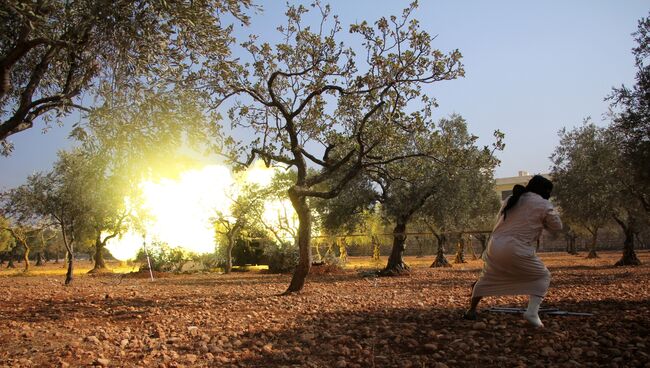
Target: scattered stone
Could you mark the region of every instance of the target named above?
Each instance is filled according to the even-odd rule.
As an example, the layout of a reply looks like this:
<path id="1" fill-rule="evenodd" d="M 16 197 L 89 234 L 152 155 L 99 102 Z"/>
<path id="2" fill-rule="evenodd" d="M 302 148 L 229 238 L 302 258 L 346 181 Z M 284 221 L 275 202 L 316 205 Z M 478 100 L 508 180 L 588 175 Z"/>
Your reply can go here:
<path id="1" fill-rule="evenodd" d="M 91 336 L 87 336 L 85 339 L 85 341 L 95 344 L 100 344 L 100 343 L 99 339 L 96 336 L 92 335 Z"/>
<path id="2" fill-rule="evenodd" d="M 549 346 L 544 346 L 543 348 L 542 346 L 541 353 L 542 355 L 548 357 L 552 357 L 556 354 L 553 348 Z"/>
<path id="3" fill-rule="evenodd" d="M 576 347 L 571 349 L 570 354 L 573 358 L 577 358 L 581 356 L 583 352 L 584 351 L 580 348 Z"/>
<path id="4" fill-rule="evenodd" d="M 485 322 L 475 322 L 472 326 L 473 329 L 476 330 L 483 330 L 487 328 L 487 326 Z"/>
<path id="5" fill-rule="evenodd" d="M 97 360 L 96 358 L 95 364 L 99 365 L 103 367 L 107 367 L 110 363 L 110 360 L 105 358 L 98 358 Z"/>
<path id="6" fill-rule="evenodd" d="M 434 343 L 427 343 L 429 344 L 425 344 L 424 347 L 426 350 L 433 351 L 437 351 L 438 349 L 438 345 Z"/>

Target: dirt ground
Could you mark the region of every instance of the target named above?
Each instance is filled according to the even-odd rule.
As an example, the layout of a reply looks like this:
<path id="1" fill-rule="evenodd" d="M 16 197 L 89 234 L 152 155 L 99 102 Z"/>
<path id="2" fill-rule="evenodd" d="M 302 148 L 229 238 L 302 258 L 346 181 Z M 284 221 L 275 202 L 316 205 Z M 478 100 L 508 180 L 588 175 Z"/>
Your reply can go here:
<path id="1" fill-rule="evenodd" d="M 594 260 L 558 253 L 548 253 L 540 255 L 553 274 L 549 295 L 542 305 L 568 311 L 593 313 L 593 316 L 542 316 L 545 329 L 532 329 L 525 324 L 519 315 L 481 312 L 478 322 L 460 320 L 460 314 L 466 306 L 470 286 L 478 274 L 482 262 L 476 260 L 447 269 L 433 269 L 423 266 L 433 260 L 406 259 L 415 265 L 410 276 L 390 278 L 363 278 L 358 271 L 350 269 L 338 274 L 311 275 L 303 293 L 279 297 L 287 286 L 291 275 L 273 275 L 254 272 L 225 275 L 211 274 L 173 275 L 154 280 L 119 275 L 79 276 L 71 286 L 65 287 L 61 275 L 9 276 L 5 270 L 0 275 L 0 367 L 72 367 L 83 366 L 140 367 L 469 367 L 501 366 L 566 367 L 572 366 L 650 367 L 650 251 L 637 253 L 644 264 L 638 267 L 612 267 L 620 253 L 601 253 L 601 258 Z M 481 308 L 493 306 L 525 306 L 525 297 L 487 298 Z"/>

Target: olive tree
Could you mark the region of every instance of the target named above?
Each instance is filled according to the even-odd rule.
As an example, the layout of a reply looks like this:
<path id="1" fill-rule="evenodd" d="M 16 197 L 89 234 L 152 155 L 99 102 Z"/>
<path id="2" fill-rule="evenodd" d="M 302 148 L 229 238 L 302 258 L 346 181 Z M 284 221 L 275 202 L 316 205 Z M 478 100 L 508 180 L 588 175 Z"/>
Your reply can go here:
<path id="1" fill-rule="evenodd" d="M 39 246 L 38 241 L 38 237 L 45 229 L 48 225 L 47 219 L 40 215 L 37 211 L 37 194 L 34 186 L 26 185 L 21 186 L 3 192 L 0 196 L 2 206 L 0 212 L 4 214 L 3 229 L 11 234 L 16 244 L 23 248 L 24 271 L 28 273 L 30 266 L 29 256 L 32 249 Z"/>
<path id="2" fill-rule="evenodd" d="M 28 187 L 33 194 L 34 211 L 39 215 L 57 226 L 61 233 L 63 243 L 67 253 L 67 269 L 65 281 L 66 286 L 73 281 L 75 246 L 82 243 L 84 239 L 88 237 L 88 232 L 91 228 L 88 215 L 91 211 L 91 204 L 84 200 L 84 195 L 89 188 L 83 184 L 94 178 L 92 174 L 80 169 L 82 165 L 79 161 L 85 160 L 84 156 L 62 151 L 59 154 L 59 158 L 51 172 L 45 174 L 39 173 L 31 175 L 23 186 Z"/>
<path id="3" fill-rule="evenodd" d="M 232 152 L 233 159 L 249 165 L 257 155 L 268 163 L 281 163 L 297 171 L 296 179 L 287 193 L 299 219 L 298 240 L 300 259 L 286 293 L 301 291 L 310 269 L 312 260 L 310 241 L 312 221 L 309 198 L 331 199 L 337 196 L 350 180 L 367 168 L 426 153 L 415 151 L 391 155 L 394 147 L 407 145 L 412 132 L 422 130 L 435 102 L 422 94 L 422 86 L 463 76 L 461 54 L 456 50 L 446 54 L 432 47 L 433 37 L 421 29 L 418 21 L 412 18 L 414 3 L 399 17 L 381 18 L 372 25 L 364 21 L 350 26 L 349 32 L 360 37 L 362 54 L 358 58 L 354 50 L 337 40 L 342 27 L 335 16 L 330 23 L 330 8 L 316 3 L 312 9 L 321 15 L 321 23 L 313 27 L 305 25 L 302 18 L 309 10 L 302 6 L 288 6 L 286 25 L 278 27 L 284 40 L 275 46 L 261 42 L 254 36 L 242 45 L 251 57 L 227 69 L 215 69 L 213 87 L 220 97 L 218 103 L 232 97 L 236 99 L 229 113 L 235 128 L 245 129 L 257 135 L 250 144 L 238 144 Z M 324 189 L 319 189 L 319 185 L 335 177 L 339 179 Z M 236 75 L 235 81 L 226 77 Z"/>
<path id="4" fill-rule="evenodd" d="M 224 272 L 227 274 L 231 272 L 233 263 L 232 260 L 232 251 L 241 233 L 249 227 L 253 227 L 257 219 L 266 199 L 266 193 L 258 185 L 250 184 L 238 189 L 236 193 L 230 193 L 229 198 L 232 202 L 230 206 L 229 211 L 225 212 L 218 211 L 212 219 L 216 233 L 225 239 L 226 266 Z"/>
<path id="5" fill-rule="evenodd" d="M 47 0 L 43 1 L 0 1 L 0 140 L 3 154 L 10 154 L 12 146 L 7 137 L 31 128 L 40 117 L 46 129 L 54 121 L 62 124 L 62 118 L 75 110 L 87 113 L 105 105 L 115 105 L 115 95 L 129 95 L 132 101 L 152 90 L 170 90 L 202 80 L 202 70 L 205 65 L 214 66 L 224 61 L 229 52 L 232 26 L 228 26 L 224 18 L 233 17 L 246 24 L 247 17 L 244 11 L 251 6 L 251 0 L 215 0 L 201 1 L 165 0 L 118 0 L 114 1 L 94 0 L 69 1 L 65 0 Z"/>
<path id="6" fill-rule="evenodd" d="M 474 145 L 478 137 L 469 134 L 465 121 L 460 115 L 454 115 L 447 119 L 441 119 L 437 127 L 430 135 L 423 137 L 422 143 L 429 146 L 433 152 L 437 152 L 436 156 L 415 158 L 385 165 L 382 169 L 374 171 L 381 193 L 378 197 L 387 216 L 395 224 L 392 251 L 383 274 L 398 274 L 409 268 L 403 262 L 407 224 L 428 212 L 430 207 L 438 206 L 442 200 L 450 201 L 453 206 L 444 206 L 448 211 L 443 215 L 452 219 L 458 230 L 464 230 L 464 226 L 481 213 L 482 207 L 477 205 L 486 191 L 493 193 L 492 172 L 498 161 L 493 155 L 493 149 L 500 149 L 502 145 L 500 132 L 496 132 L 497 140 L 492 149 L 488 147 L 480 148 Z M 440 244 L 444 243 L 440 233 L 434 232 Z"/>
<path id="7" fill-rule="evenodd" d="M 12 235 L 8 228 L 10 225 L 8 220 L 4 216 L 0 214 L 0 265 L 4 264 L 5 256 L 6 258 L 7 253 L 11 253 L 15 245 L 15 239 Z M 11 258 L 10 258 L 9 262 L 13 264 Z"/>
<path id="8" fill-rule="evenodd" d="M 577 223 L 591 234 L 589 258 L 597 257 L 596 247 L 598 232 L 607 222 L 610 218 L 610 210 L 606 205 L 606 199 L 611 188 L 602 184 L 602 177 L 609 174 L 596 169 L 602 167 L 602 163 L 607 161 L 608 153 L 606 147 L 601 147 L 603 143 L 600 137 L 604 131 L 586 120 L 584 125 L 570 131 L 563 129 L 559 132 L 560 142 L 551 157 L 553 163 L 551 174 L 555 183 L 553 192 L 554 196 L 554 202 L 560 207 L 562 216 L 567 218 L 570 222 Z"/>
<path id="9" fill-rule="evenodd" d="M 625 159 L 629 164 L 631 169 L 630 173 L 633 180 L 632 194 L 638 198 L 646 212 L 650 212 L 650 170 L 648 170 L 648 162 L 650 162 L 650 64 L 648 60 L 650 53 L 650 17 L 644 17 L 638 21 L 638 29 L 633 35 L 637 44 L 632 50 L 637 70 L 635 84 L 631 89 L 625 86 L 615 89 L 609 98 L 612 102 L 616 112 L 611 126 L 620 136 L 620 143 Z"/>
<path id="10" fill-rule="evenodd" d="M 431 267 L 449 267 L 450 265 L 444 255 L 445 246 L 452 236 L 458 237 L 460 242 L 464 232 L 475 230 L 485 230 L 477 227 L 485 226 L 489 222 L 488 218 L 494 217 L 499 206 L 499 202 L 494 189 L 493 171 L 499 161 L 492 155 L 494 149 L 503 149 L 503 133 L 495 132 L 496 141 L 492 151 L 486 147 L 481 150 L 474 146 L 475 137 L 467 134 L 463 119 L 458 119 L 447 122 L 450 130 L 454 127 L 456 140 L 465 144 L 457 146 L 456 165 L 450 175 L 440 175 L 433 177 L 431 185 L 437 186 L 438 190 L 427 200 L 418 216 L 418 221 L 422 222 L 432 233 L 437 241 L 437 253 Z M 461 261 L 463 249 L 459 248 L 458 253 Z"/>

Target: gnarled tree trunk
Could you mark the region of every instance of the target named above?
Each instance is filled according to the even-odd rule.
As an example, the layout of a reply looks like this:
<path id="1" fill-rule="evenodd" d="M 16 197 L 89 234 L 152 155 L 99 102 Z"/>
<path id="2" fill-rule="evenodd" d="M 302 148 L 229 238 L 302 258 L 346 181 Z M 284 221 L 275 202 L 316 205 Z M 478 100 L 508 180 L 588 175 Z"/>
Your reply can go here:
<path id="1" fill-rule="evenodd" d="M 234 247 L 235 241 L 234 236 L 231 234 L 227 234 L 227 238 L 228 242 L 226 250 L 226 263 L 224 271 L 225 275 L 231 273 L 233 265 L 232 258 L 232 251 Z"/>
<path id="2" fill-rule="evenodd" d="M 576 246 L 576 236 L 572 235 L 567 235 L 566 238 L 567 245 L 566 249 L 567 253 L 572 255 L 576 255 L 578 254 Z"/>
<path id="3" fill-rule="evenodd" d="M 599 257 L 596 251 L 597 237 L 598 230 L 597 227 L 594 231 L 590 230 L 592 237 L 590 244 L 590 250 L 586 258 L 590 259 L 593 258 L 599 258 Z"/>
<path id="4" fill-rule="evenodd" d="M 389 257 L 388 262 L 385 268 L 379 272 L 379 276 L 394 276 L 409 273 L 409 266 L 404 263 L 403 256 L 405 249 L 406 233 L 406 221 L 399 219 L 393 231 L 393 244 L 390 256 Z"/>
<path id="5" fill-rule="evenodd" d="M 621 259 L 614 264 L 617 266 L 633 265 L 636 266 L 641 264 L 634 250 L 634 240 L 635 234 L 633 226 L 630 224 L 626 224 L 621 220 L 615 217 L 615 219 L 621 227 L 624 233 L 625 237 L 623 250 L 623 254 Z"/>
<path id="6" fill-rule="evenodd" d="M 423 245 L 421 239 L 420 240 L 419 236 L 415 236 L 416 243 L 418 247 L 417 258 L 421 258 L 424 257 Z"/>
<path id="7" fill-rule="evenodd" d="M 29 255 L 30 253 L 30 247 L 25 243 L 24 245 L 23 243 L 24 250 L 23 259 L 25 263 L 23 272 L 28 272 L 30 267 Z"/>
<path id="8" fill-rule="evenodd" d="M 449 267 L 453 266 L 449 263 L 444 254 L 444 248 L 447 239 L 446 235 L 443 234 L 439 236 L 436 236 L 438 243 L 437 251 L 435 261 L 431 264 L 430 268 Z"/>
<path id="9" fill-rule="evenodd" d="M 15 268 L 14 260 L 15 254 L 15 250 L 14 252 L 15 246 L 10 253 L 8 259 L 7 269 L 8 268 Z"/>
<path id="10" fill-rule="evenodd" d="M 455 258 L 454 263 L 458 264 L 461 263 L 466 263 L 465 259 L 464 258 L 465 240 L 464 236 L 461 235 L 457 243 L 457 250 Z"/>
<path id="11" fill-rule="evenodd" d="M 311 240 L 311 214 L 307 204 L 306 197 L 297 195 L 294 190 L 289 190 L 289 197 L 295 210 L 299 220 L 297 241 L 299 250 L 299 262 L 295 269 L 289 286 L 284 295 L 301 291 L 303 288 L 312 263 L 311 248 L 310 244 Z"/>
<path id="12" fill-rule="evenodd" d="M 36 257 L 36 262 L 35 266 L 41 266 L 44 264 L 44 260 L 43 253 L 42 251 L 38 251 Z"/>
<path id="13" fill-rule="evenodd" d="M 68 265 L 64 285 L 68 285 L 72 282 L 73 278 L 74 263 L 73 258 L 73 253 L 71 252 L 67 252 L 68 256 L 67 261 Z"/>
<path id="14" fill-rule="evenodd" d="M 68 235 L 64 224 L 62 223 L 61 225 L 63 241 L 67 252 L 67 270 L 65 279 L 64 284 L 68 285 L 72 282 L 73 278 L 74 262 L 74 252 L 73 248 L 74 240 L 72 234 L 68 240 Z"/>
<path id="15" fill-rule="evenodd" d="M 103 251 L 105 247 L 106 243 L 101 238 L 101 232 L 98 231 L 96 235 L 95 246 L 95 251 L 93 256 L 94 262 L 94 267 L 88 273 L 97 273 L 104 272 L 108 271 L 105 262 L 103 255 Z"/>

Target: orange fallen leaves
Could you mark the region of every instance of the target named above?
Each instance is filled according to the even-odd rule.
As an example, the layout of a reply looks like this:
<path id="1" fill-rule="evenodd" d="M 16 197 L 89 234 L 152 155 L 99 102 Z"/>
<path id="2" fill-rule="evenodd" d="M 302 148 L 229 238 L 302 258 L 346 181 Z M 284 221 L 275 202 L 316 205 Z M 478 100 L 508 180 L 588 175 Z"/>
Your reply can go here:
<path id="1" fill-rule="evenodd" d="M 139 366 L 186 367 L 216 366 L 223 367 L 334 367 L 539 366 L 613 365 L 622 366 L 645 366 L 650 364 L 648 352 L 650 325 L 650 251 L 639 252 L 643 266 L 618 268 L 610 266 L 619 258 L 619 253 L 603 253 L 597 261 L 559 253 L 541 254 L 553 275 L 550 292 L 543 305 L 570 311 L 595 313 L 592 317 L 541 315 L 547 328 L 539 330 L 530 329 L 518 315 L 481 313 L 477 322 L 464 321 L 459 318 L 467 300 L 470 286 L 480 271 L 481 260 L 447 269 L 433 269 L 415 266 L 410 276 L 390 278 L 362 278 L 355 270 L 311 275 L 303 293 L 281 297 L 291 276 L 255 273 L 174 275 L 156 280 L 125 278 L 118 283 L 117 276 L 78 277 L 70 288 L 51 277 L 0 277 L 0 317 L 4 323 L 0 333 L 0 366 L 74 366 L 87 365 L 133 367 Z M 526 297 L 488 297 L 482 306 L 525 306 Z"/>

